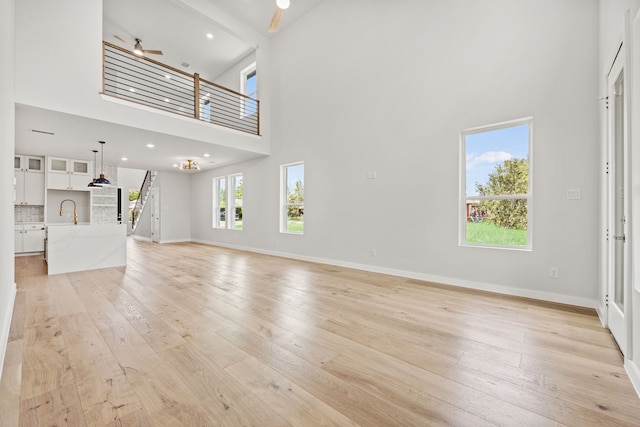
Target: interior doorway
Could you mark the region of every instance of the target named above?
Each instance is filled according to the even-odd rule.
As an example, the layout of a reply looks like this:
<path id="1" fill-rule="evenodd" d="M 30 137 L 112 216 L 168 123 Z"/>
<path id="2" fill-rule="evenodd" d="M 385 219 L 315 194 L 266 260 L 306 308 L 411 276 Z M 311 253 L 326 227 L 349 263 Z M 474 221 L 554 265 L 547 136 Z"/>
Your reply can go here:
<path id="1" fill-rule="evenodd" d="M 160 197 L 158 188 L 152 188 L 149 196 L 151 199 L 151 239 L 153 242 L 160 243 Z"/>

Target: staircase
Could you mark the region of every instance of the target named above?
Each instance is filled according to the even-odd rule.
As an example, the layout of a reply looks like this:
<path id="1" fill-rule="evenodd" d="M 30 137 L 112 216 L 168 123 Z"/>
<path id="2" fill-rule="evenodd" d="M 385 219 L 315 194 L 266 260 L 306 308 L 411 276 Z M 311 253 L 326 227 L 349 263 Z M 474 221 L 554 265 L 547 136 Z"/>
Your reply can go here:
<path id="1" fill-rule="evenodd" d="M 135 233 L 139 220 L 141 217 L 155 179 L 157 175 L 157 171 L 152 171 L 148 170 L 145 175 L 135 206 L 133 210 L 132 219 L 132 234 Z"/>

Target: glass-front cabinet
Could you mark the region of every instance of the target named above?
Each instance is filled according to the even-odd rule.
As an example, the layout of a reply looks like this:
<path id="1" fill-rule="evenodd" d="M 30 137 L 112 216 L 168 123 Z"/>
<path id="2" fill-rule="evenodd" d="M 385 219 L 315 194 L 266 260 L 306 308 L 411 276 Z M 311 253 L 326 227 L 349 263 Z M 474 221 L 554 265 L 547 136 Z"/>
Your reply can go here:
<path id="1" fill-rule="evenodd" d="M 87 186 L 90 180 L 90 173 L 92 165 L 92 161 L 54 157 L 48 157 L 47 182 L 47 188 L 52 189 L 75 190 L 88 190 Z"/>

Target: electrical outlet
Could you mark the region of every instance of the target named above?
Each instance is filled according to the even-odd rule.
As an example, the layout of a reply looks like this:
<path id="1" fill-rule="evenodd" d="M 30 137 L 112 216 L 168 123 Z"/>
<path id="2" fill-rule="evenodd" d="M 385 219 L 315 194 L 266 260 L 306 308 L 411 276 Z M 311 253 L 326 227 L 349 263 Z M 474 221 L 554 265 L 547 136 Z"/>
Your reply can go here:
<path id="1" fill-rule="evenodd" d="M 559 272 L 558 267 L 551 267 L 549 273 L 549 277 L 554 278 L 558 278 L 559 276 Z"/>
<path id="2" fill-rule="evenodd" d="M 372 249 L 371 250 L 371 257 L 375 257 L 377 256 L 377 252 L 375 248 L 374 248 Z"/>

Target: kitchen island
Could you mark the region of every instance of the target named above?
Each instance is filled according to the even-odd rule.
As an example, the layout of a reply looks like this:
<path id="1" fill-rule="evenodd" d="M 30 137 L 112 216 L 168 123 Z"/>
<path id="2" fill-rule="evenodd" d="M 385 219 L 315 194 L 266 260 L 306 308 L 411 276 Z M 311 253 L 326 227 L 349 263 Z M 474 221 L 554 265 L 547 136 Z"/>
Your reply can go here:
<path id="1" fill-rule="evenodd" d="M 47 228 L 46 247 L 45 249 L 49 275 L 63 273 L 113 267 L 126 265 L 127 253 L 127 224 L 80 224 L 76 225 L 70 224 L 49 224 Z"/>

